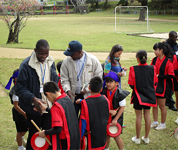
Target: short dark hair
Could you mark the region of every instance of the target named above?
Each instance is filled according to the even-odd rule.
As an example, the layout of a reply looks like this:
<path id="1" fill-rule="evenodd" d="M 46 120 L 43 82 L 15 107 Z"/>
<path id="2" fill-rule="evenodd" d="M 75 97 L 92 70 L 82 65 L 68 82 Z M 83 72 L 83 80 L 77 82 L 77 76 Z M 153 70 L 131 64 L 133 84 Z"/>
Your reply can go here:
<path id="1" fill-rule="evenodd" d="M 105 80 L 107 82 L 114 82 L 112 81 L 117 82 L 115 80 L 110 77 L 106 77 Z"/>
<path id="2" fill-rule="evenodd" d="M 102 87 L 103 83 L 103 82 L 101 78 L 102 77 L 97 76 L 93 76 L 95 77 L 91 78 L 90 83 L 90 90 L 95 93 L 101 92 L 100 91 Z"/>
<path id="3" fill-rule="evenodd" d="M 140 63 L 143 64 L 145 64 L 147 61 L 147 52 L 144 50 L 139 50 L 136 54 L 136 58 L 139 58 L 140 59 Z"/>
<path id="4" fill-rule="evenodd" d="M 49 48 L 49 45 L 47 41 L 43 39 L 40 39 L 36 44 L 36 50 L 37 50 L 41 47 L 47 48 L 48 46 Z"/>
<path id="5" fill-rule="evenodd" d="M 60 69 L 63 61 L 61 61 L 57 63 L 56 67 L 58 71 L 58 73 L 60 73 Z"/>
<path id="6" fill-rule="evenodd" d="M 46 82 L 43 87 L 43 90 L 46 97 L 46 92 L 50 92 L 56 94 L 54 93 L 59 92 L 59 88 L 57 84 L 55 82 L 51 81 L 50 82 Z"/>
<path id="7" fill-rule="evenodd" d="M 161 50 L 162 49 L 163 49 L 163 53 L 167 58 L 170 54 L 170 49 L 168 45 L 164 42 L 163 43 L 159 42 L 159 43 L 154 44 L 153 49 L 156 50 L 157 48 Z"/>

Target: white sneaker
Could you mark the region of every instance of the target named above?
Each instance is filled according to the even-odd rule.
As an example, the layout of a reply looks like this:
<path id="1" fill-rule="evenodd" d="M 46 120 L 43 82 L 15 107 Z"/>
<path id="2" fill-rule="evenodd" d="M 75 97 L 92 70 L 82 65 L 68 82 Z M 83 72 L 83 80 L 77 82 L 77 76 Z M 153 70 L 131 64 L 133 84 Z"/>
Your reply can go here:
<path id="1" fill-rule="evenodd" d="M 161 130 L 166 129 L 166 125 L 159 124 L 155 129 L 157 130 Z"/>
<path id="2" fill-rule="evenodd" d="M 23 138 L 22 141 L 23 146 L 26 148 L 27 141 Z"/>
<path id="3" fill-rule="evenodd" d="M 141 139 L 147 144 L 149 143 L 149 138 L 145 138 L 144 135 Z"/>
<path id="4" fill-rule="evenodd" d="M 132 136 L 132 141 L 137 144 L 140 144 L 140 138 L 138 139 L 135 137 L 137 136 L 133 137 Z"/>
<path id="5" fill-rule="evenodd" d="M 156 128 L 159 124 L 154 122 L 152 123 L 151 124 L 151 128 Z"/>
<path id="6" fill-rule="evenodd" d="M 178 126 L 178 116 L 177 119 L 176 118 L 175 122 Z"/>

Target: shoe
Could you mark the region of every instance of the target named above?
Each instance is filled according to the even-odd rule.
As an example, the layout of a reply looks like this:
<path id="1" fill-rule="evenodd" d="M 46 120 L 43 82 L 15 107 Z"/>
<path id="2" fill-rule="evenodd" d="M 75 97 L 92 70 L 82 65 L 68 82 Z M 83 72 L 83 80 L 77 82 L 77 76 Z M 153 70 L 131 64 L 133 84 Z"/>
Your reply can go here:
<path id="1" fill-rule="evenodd" d="M 22 150 L 26 150 L 26 148 L 24 146 Z M 20 150 L 19 147 L 18 150 Z"/>
<path id="2" fill-rule="evenodd" d="M 159 124 L 155 129 L 157 130 L 161 130 L 166 129 L 166 125 Z"/>
<path id="3" fill-rule="evenodd" d="M 132 141 L 137 144 L 140 144 L 140 138 L 138 139 L 135 137 L 137 136 L 133 137 L 132 136 Z"/>
<path id="4" fill-rule="evenodd" d="M 176 118 L 175 122 L 178 126 L 178 116 L 177 119 Z"/>
<path id="5" fill-rule="evenodd" d="M 27 141 L 23 138 L 22 141 L 23 146 L 26 148 Z"/>
<path id="6" fill-rule="evenodd" d="M 172 106 L 169 106 L 169 110 L 170 109 L 174 111 L 177 111 L 176 107 L 174 105 L 170 105 Z"/>
<path id="7" fill-rule="evenodd" d="M 123 124 L 122 127 L 123 128 L 127 127 Z"/>
<path id="8" fill-rule="evenodd" d="M 154 128 L 158 126 L 159 124 L 154 122 L 152 123 L 151 124 L 151 128 Z"/>
<path id="9" fill-rule="evenodd" d="M 149 143 L 149 138 L 145 138 L 144 135 L 141 139 L 147 144 Z"/>

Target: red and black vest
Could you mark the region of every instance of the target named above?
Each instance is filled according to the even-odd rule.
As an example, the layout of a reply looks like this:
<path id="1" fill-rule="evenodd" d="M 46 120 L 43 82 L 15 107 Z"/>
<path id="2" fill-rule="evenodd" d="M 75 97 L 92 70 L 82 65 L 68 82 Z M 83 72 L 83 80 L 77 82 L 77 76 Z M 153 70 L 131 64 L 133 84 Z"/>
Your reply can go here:
<path id="1" fill-rule="evenodd" d="M 109 115 L 109 103 L 106 97 L 100 94 L 99 94 L 92 96 L 88 96 L 86 99 L 81 101 L 81 114 L 79 124 L 80 132 L 81 130 L 81 119 L 85 119 L 86 121 L 87 126 L 86 127 L 86 132 L 90 134 L 88 134 L 86 135 L 87 139 L 87 149 L 90 150 L 100 150 L 105 148 L 106 144 L 107 136 L 106 132 L 107 130 L 107 126 Z M 85 138 L 84 135 L 83 138 Z M 85 141 L 84 139 L 83 141 Z M 82 116 L 83 115 L 85 116 Z"/>
<path id="2" fill-rule="evenodd" d="M 62 112 L 63 116 L 63 121 L 64 125 L 63 127 L 65 131 L 65 133 L 64 137 L 66 137 L 67 150 L 76 149 L 74 150 L 79 150 L 80 148 L 80 135 L 78 123 L 78 119 L 76 115 L 74 105 L 69 97 L 65 94 L 62 94 L 63 97 L 59 99 L 55 102 L 55 105 L 59 107 L 59 108 Z M 56 135 L 52 135 L 52 141 L 53 145 L 52 145 L 54 150 L 63 149 L 63 148 L 60 141 L 61 141 L 61 137 L 64 135 L 58 134 L 60 135 L 54 134 Z"/>
<path id="3" fill-rule="evenodd" d="M 150 65 L 142 65 L 144 66 L 139 65 L 137 66 L 133 66 L 134 76 L 135 74 L 135 79 L 131 79 L 136 81 L 135 82 L 134 88 L 132 93 L 131 104 L 135 94 L 138 100 L 140 105 L 148 106 L 152 107 L 156 107 L 157 105 L 155 91 L 156 82 L 155 80 L 156 74 L 156 70 L 154 66 Z M 131 80 L 130 78 L 129 80 Z"/>

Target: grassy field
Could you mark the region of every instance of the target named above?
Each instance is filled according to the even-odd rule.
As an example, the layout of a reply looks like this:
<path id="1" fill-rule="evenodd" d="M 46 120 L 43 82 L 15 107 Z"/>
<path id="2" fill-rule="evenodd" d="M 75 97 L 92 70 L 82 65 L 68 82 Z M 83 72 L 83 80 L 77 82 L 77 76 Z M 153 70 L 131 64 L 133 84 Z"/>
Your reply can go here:
<path id="1" fill-rule="evenodd" d="M 169 109 L 167 109 L 167 118 L 166 123 L 167 129 L 162 131 L 157 131 L 153 129 L 151 129 L 149 139 L 150 137 L 150 144 L 143 144 L 143 142 L 139 145 L 134 144 L 131 140 L 132 137 L 135 136 L 135 115 L 134 110 L 132 105 L 130 105 L 130 95 L 126 98 L 127 103 L 124 114 L 124 123 L 127 127 L 123 129 L 123 133 L 121 136 L 123 140 L 124 144 L 124 149 L 127 150 L 135 149 L 146 150 L 154 150 L 152 149 L 161 150 L 166 149 L 170 150 L 174 150 L 178 149 L 177 140 L 175 140 L 173 136 L 171 138 L 170 136 L 174 131 L 177 127 L 177 126 L 174 121 L 175 121 L 177 114 L 177 112 L 172 111 Z M 1 97 L 0 100 L 0 109 L 1 107 L 0 116 L 0 150 L 13 150 L 17 149 L 17 145 L 15 141 L 14 140 L 16 132 L 14 123 L 12 120 L 11 110 L 12 106 L 10 103 L 10 100 L 8 96 L 6 97 Z M 0 58 L 0 83 L 4 86 L 6 85 L 14 69 L 18 68 L 18 67 L 22 61 L 22 59 L 16 59 Z M 131 92 L 131 91 L 127 83 L 128 77 L 128 73 L 127 71 L 127 76 L 122 78 L 122 88 L 127 90 Z M 131 60 L 129 61 L 121 61 L 122 66 L 129 68 L 132 65 L 136 65 L 136 60 Z M 115 141 L 113 139 L 111 140 L 110 149 L 112 150 L 116 150 L 117 148 Z M 142 125 L 141 136 L 145 135 L 144 134 L 144 121 L 142 118 Z M 160 110 L 159 112 L 159 123 L 160 121 Z M 60 60 L 56 60 L 57 63 Z M 152 117 L 151 115 L 151 120 L 153 121 Z M 150 60 L 147 62 L 150 63 Z M 7 89 L 6 92 L 8 92 Z"/>
<path id="2" fill-rule="evenodd" d="M 8 36 L 8 30 L 5 23 L 1 19 L 0 24 L 0 46 L 5 47 L 25 48 L 30 49 L 34 48 L 37 40 L 41 39 L 45 39 L 49 42 L 51 50 L 66 50 L 68 43 L 72 40 L 76 40 L 80 41 L 83 45 L 83 49 L 87 51 L 92 51 L 109 52 L 114 44 L 119 44 L 123 46 L 125 52 L 135 52 L 139 49 L 144 49 L 147 51 L 152 51 L 152 47 L 155 43 L 160 41 L 160 39 L 149 38 L 134 36 L 129 36 L 124 33 L 115 33 L 114 15 L 111 11 L 107 12 L 99 13 L 94 12 L 84 15 L 76 14 L 64 15 L 66 14 L 60 15 L 53 15 L 35 16 L 29 19 L 25 28 L 20 32 L 19 39 L 20 44 L 6 44 Z M 149 16 L 150 20 L 151 29 L 156 32 L 168 32 L 172 30 L 177 30 L 178 22 L 178 16 L 160 16 L 153 15 Z M 134 23 L 128 26 L 126 26 L 130 29 L 135 28 L 139 28 L 139 21 L 135 21 L 136 25 Z"/>

